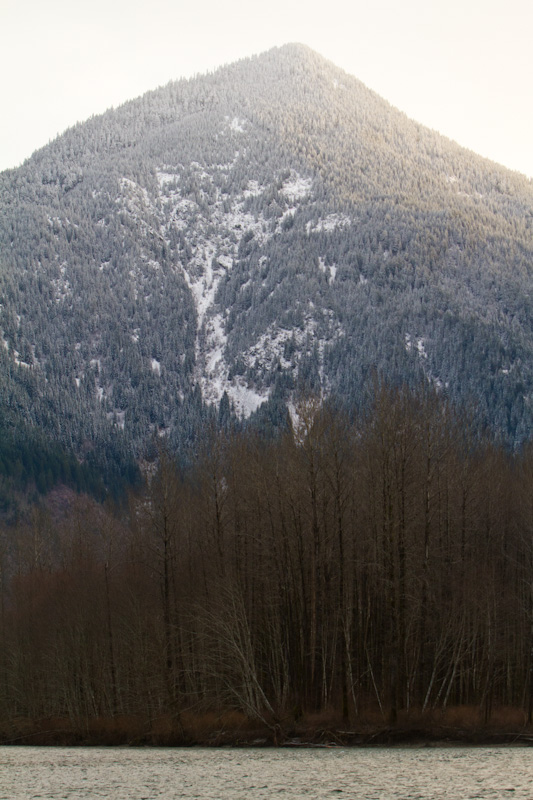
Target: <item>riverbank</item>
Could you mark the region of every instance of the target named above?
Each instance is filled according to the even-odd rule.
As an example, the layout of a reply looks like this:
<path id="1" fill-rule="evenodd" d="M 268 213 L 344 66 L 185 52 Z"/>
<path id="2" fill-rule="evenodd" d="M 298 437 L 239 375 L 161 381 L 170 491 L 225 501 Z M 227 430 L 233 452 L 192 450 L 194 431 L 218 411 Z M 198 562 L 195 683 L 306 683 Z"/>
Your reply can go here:
<path id="1" fill-rule="evenodd" d="M 393 726 L 370 715 L 348 723 L 340 721 L 335 715 L 308 715 L 297 721 L 251 720 L 239 712 L 209 713 L 192 715 L 185 713 L 175 717 L 164 715 L 149 719 L 134 715 L 78 720 L 57 717 L 32 720 L 22 718 L 0 722 L 0 745 L 81 746 L 144 746 L 265 747 L 314 748 L 391 746 L 504 745 L 533 746 L 533 725 L 528 724 L 522 711 L 504 708 L 494 713 L 488 722 L 481 722 L 478 709 L 460 708 L 432 714 L 403 714 Z"/>

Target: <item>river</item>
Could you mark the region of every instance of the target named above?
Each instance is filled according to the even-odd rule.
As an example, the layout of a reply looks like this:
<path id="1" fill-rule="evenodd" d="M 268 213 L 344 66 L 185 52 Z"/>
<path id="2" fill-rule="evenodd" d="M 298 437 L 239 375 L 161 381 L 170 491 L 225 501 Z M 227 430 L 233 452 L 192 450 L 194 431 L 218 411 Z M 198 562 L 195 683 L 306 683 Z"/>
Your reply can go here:
<path id="1" fill-rule="evenodd" d="M 525 747 L 478 748 L 456 747 L 423 748 L 243 749 L 98 748 L 0 747 L 0 800 L 147 800 L 183 798 L 187 800 L 235 800 L 333 798 L 352 800 L 466 800 L 511 798 L 529 800 L 533 797 L 533 750 Z"/>

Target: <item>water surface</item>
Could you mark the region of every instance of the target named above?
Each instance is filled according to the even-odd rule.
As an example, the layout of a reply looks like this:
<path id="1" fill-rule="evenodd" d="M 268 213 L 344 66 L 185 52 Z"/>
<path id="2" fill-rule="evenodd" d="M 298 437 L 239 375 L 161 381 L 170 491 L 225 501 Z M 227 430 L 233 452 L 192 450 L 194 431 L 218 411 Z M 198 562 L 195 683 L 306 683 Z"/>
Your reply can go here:
<path id="1" fill-rule="evenodd" d="M 0 747 L 0 800 L 150 800 L 179 798 L 209 800 L 236 800 L 332 798 L 351 800 L 466 800 L 511 798 L 530 800 L 533 796 L 533 751 L 528 748 L 476 748 L 276 749 L 64 748 Z"/>

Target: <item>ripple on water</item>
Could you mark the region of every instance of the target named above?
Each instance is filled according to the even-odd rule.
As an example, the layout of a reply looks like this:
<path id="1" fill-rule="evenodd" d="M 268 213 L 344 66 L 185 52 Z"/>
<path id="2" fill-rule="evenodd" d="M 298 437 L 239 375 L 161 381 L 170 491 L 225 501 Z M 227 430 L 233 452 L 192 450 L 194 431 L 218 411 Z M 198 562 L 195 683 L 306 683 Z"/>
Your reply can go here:
<path id="1" fill-rule="evenodd" d="M 202 749 L 57 748 L 1 747 L 0 752 L 0 800 L 155 800 L 159 798 L 187 800 L 258 800 L 277 797 L 287 800 L 306 800 L 310 798 L 345 798 L 355 800 L 489 800 L 504 798 L 531 800 L 531 751 L 527 748 L 443 748 L 309 749 Z"/>

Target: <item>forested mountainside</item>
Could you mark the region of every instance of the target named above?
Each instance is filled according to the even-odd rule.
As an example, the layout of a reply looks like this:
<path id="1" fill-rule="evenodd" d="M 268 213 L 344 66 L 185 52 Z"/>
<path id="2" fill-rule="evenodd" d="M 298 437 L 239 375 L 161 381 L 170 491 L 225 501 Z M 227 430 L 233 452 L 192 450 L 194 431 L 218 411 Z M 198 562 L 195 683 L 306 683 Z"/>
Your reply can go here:
<path id="1" fill-rule="evenodd" d="M 514 447 L 530 437 L 533 393 L 533 184 L 524 177 L 485 160 L 407 118 L 353 78 L 302 45 L 288 45 L 193 79 L 176 81 L 71 129 L 15 169 L 0 174 L 0 410 L 11 426 L 28 425 L 115 474 L 159 436 L 165 436 L 173 447 L 183 447 L 209 417 L 250 417 L 261 407 L 262 423 L 279 424 L 285 404 L 298 395 L 338 395 L 347 405 L 362 405 L 371 375 L 412 384 L 427 380 L 456 402 L 474 403 L 493 432 Z"/>

